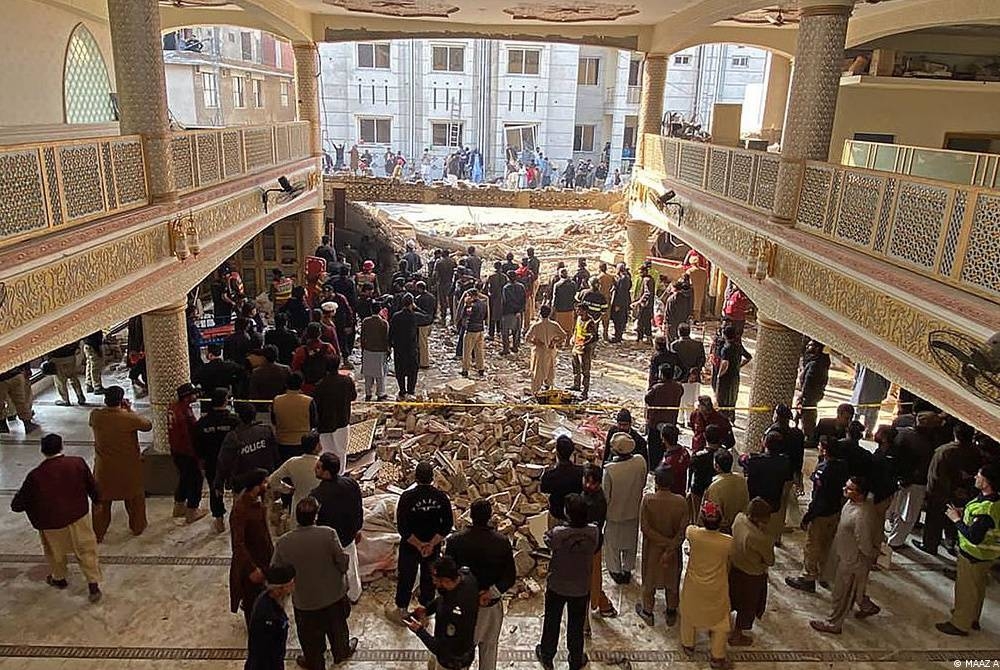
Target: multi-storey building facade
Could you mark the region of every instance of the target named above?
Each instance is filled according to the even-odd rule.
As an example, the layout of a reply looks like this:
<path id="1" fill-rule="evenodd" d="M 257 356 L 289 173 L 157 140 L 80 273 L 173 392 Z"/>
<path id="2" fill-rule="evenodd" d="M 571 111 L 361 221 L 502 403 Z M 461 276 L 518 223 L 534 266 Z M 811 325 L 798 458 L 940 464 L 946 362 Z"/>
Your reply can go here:
<path id="1" fill-rule="evenodd" d="M 263 31 L 216 26 L 186 28 L 164 34 L 164 65 L 170 114 L 175 122 L 186 127 L 237 125 L 288 121 L 295 120 L 294 63 L 291 44 Z"/>
<path id="2" fill-rule="evenodd" d="M 561 167 L 569 160 L 590 159 L 599 162 L 607 147 L 611 169 L 628 168 L 634 155 L 643 57 L 630 51 L 591 46 L 477 39 L 337 43 L 321 45 L 322 74 L 321 99 L 325 151 L 333 153 L 338 145 L 366 144 L 376 159 L 388 149 L 416 158 L 429 149 L 438 174 L 448 153 L 458 145 L 482 151 L 488 176 L 502 173 L 506 149 L 539 148 Z M 675 54 L 668 75 L 665 108 L 708 125 L 715 102 L 743 103 L 746 90 L 757 91 L 751 101 L 757 124 L 749 123 L 751 131 L 760 128 L 762 88 L 771 56 L 766 49 L 722 44 L 696 47 Z"/>

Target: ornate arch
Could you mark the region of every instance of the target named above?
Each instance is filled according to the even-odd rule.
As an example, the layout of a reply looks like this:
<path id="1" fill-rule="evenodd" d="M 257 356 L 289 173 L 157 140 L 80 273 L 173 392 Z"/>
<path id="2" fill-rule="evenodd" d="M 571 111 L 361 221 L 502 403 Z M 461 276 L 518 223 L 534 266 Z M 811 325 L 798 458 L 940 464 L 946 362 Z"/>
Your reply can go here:
<path id="1" fill-rule="evenodd" d="M 111 97 L 112 89 L 107 67 L 102 53 L 94 36 L 84 24 L 80 23 L 75 26 L 68 40 L 64 64 L 64 115 L 66 123 L 73 124 L 106 123 L 116 121 L 115 112 Z"/>

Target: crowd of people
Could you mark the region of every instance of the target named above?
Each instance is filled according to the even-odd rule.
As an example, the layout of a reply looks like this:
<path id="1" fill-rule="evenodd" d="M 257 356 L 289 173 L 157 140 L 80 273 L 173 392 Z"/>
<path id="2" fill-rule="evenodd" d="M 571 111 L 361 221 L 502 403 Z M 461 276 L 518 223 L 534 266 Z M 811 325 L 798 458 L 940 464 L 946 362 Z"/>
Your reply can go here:
<path id="1" fill-rule="evenodd" d="M 808 623 L 818 633 L 839 634 L 852 610 L 858 620 L 880 613 L 867 588 L 886 546 L 937 555 L 940 548 L 956 557 L 955 599 L 950 619 L 936 625 L 942 634 L 964 636 L 978 629 L 990 567 L 1000 558 L 1000 466 L 995 442 L 923 401 L 905 402 L 890 425 L 861 424 L 853 404 L 840 404 L 835 418 L 816 419 L 813 404 L 823 397 L 831 363 L 820 342 L 804 347 L 799 412 L 779 404 L 761 443 L 736 452 L 733 419 L 741 366 L 751 359 L 741 342 L 751 304 L 735 286 L 725 298 L 723 323 L 708 350 L 691 336 L 690 286 L 685 276 L 668 284 L 659 314 L 655 313 L 656 283 L 651 265 L 642 266 L 635 287 L 627 267 L 600 264 L 594 276 L 581 258 L 572 276 L 562 262 L 546 281 L 533 249 L 494 262 L 490 273 L 473 246 L 456 258 L 444 249 L 425 259 L 408 244 L 391 276 L 366 260 L 356 273 L 325 241 L 303 286 L 276 273 L 271 288 L 275 323 L 269 328 L 230 267 L 220 268 L 213 292 L 216 324 L 233 326 L 222 342 L 204 344 L 189 310 L 192 381 L 178 387 L 167 417 L 170 452 L 178 474 L 173 513 L 179 523 L 193 524 L 211 514 L 214 532 L 226 531 L 226 490 L 233 491 L 228 523 L 231 539 L 230 606 L 243 614 L 248 632 L 248 669 L 282 668 L 287 635 L 286 601 L 290 596 L 302 653 L 299 667 L 322 670 L 327 641 L 336 664 L 348 660 L 359 644 L 350 634 L 351 608 L 362 595 L 357 550 L 364 522 L 361 489 L 346 471 L 352 405 L 360 399 L 352 373 L 363 382 L 364 400 L 386 400 L 386 368 L 391 354 L 400 401 L 414 399 L 418 375 L 432 364 L 428 343 L 435 323 L 454 329 L 462 376 L 485 376 L 485 340 L 498 342 L 503 357 L 531 347 L 531 391 L 553 388 L 559 351 L 572 355 L 574 392 L 589 397 L 594 350 L 600 341 L 620 342 L 634 313 L 637 339 L 653 341 L 645 400 L 645 432 L 638 430 L 628 409 L 619 410 L 601 447 L 591 450 L 563 435 L 554 440 L 555 464 L 541 475 L 540 491 L 548 497 L 547 568 L 542 631 L 534 655 L 545 669 L 553 668 L 564 610 L 569 667 L 578 670 L 589 662 L 584 649 L 591 618 L 620 616 L 603 587 L 605 572 L 615 584 L 640 583 L 634 615 L 653 627 L 657 592 L 665 591 L 664 624 L 678 627 L 681 647 L 693 654 L 699 630 L 709 632 L 711 667 L 728 667 L 727 647 L 753 644 L 751 630 L 767 610 L 768 572 L 809 478 L 812 496 L 799 525 L 805 533 L 801 574 L 783 580 L 793 591 L 831 590 L 829 615 Z M 397 504 L 397 588 L 388 618 L 411 629 L 432 653 L 436 667 L 463 670 L 477 658 L 481 670 L 495 670 L 505 595 L 517 576 L 510 542 L 490 526 L 495 511 L 487 498 L 472 502 L 469 527 L 456 531 L 451 498 L 434 484 L 434 465 L 421 461 Z M 67 588 L 66 556 L 76 554 L 94 602 L 101 598 L 98 547 L 108 532 L 113 501 L 124 501 L 130 533 L 140 536 L 148 525 L 137 433 L 152 430 L 152 423 L 133 410 L 121 385 L 104 386 L 96 375 L 104 405 L 90 412 L 96 454 L 93 474 L 83 460 L 62 454 L 62 438 L 52 433 L 42 437 L 43 463 L 30 473 L 12 503 L 40 532 L 53 588 Z M 270 517 L 265 501 L 284 496 L 291 523 Z M 699 394 L 702 369 L 711 364 L 715 398 Z M 814 471 L 804 471 L 807 451 L 818 454 Z M 922 539 L 908 540 L 925 511 Z M 681 445 L 681 430 L 690 430 L 691 447 Z M 867 433 L 875 439 L 874 451 L 862 444 Z M 210 509 L 201 508 L 206 481 Z"/>

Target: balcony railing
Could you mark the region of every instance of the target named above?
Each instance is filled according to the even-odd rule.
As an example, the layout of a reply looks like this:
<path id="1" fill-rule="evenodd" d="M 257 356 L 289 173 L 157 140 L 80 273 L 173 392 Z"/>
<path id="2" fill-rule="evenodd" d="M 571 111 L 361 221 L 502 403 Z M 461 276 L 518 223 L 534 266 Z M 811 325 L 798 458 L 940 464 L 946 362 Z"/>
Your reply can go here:
<path id="1" fill-rule="evenodd" d="M 992 188 L 1000 188 L 1000 155 L 891 144 L 846 140 L 841 162 L 845 165 L 920 177 L 959 184 Z"/>
<path id="2" fill-rule="evenodd" d="M 1000 255 L 1000 191 L 981 187 L 959 185 L 907 175 L 812 161 L 806 163 L 797 205 L 796 228 L 803 230 L 992 300 L 1000 299 L 1000 268 L 996 260 Z M 646 135 L 644 170 L 767 214 L 772 212 L 780 155 Z"/>
<path id="3" fill-rule="evenodd" d="M 47 233 L 149 204 L 141 138 L 134 136 L 113 136 L 78 140 L 8 146 L 0 150 L 0 171 L 5 176 L 0 182 L 0 244 L 6 244 Z"/>
<path id="4" fill-rule="evenodd" d="M 283 163 L 309 157 L 309 122 L 291 122 L 273 125 L 238 127 L 188 131 L 173 134 L 171 146 L 175 180 L 179 192 L 184 193 L 207 187 L 243 175 L 252 174 Z"/>
<path id="5" fill-rule="evenodd" d="M 0 183 L 0 247 L 24 240 L 144 206 L 149 204 L 142 143 L 139 136 L 105 136 L 83 139 L 7 146 L 0 148 L 0 171 L 5 177 Z M 171 138 L 171 151 L 178 191 L 183 194 L 310 156 L 309 122 L 292 122 L 272 125 L 177 132 Z"/>
<path id="6" fill-rule="evenodd" d="M 780 157 L 776 154 L 681 140 L 654 135 L 645 135 L 645 167 L 647 171 L 661 172 L 669 178 L 675 178 L 688 185 L 766 213 L 772 211 Z"/>

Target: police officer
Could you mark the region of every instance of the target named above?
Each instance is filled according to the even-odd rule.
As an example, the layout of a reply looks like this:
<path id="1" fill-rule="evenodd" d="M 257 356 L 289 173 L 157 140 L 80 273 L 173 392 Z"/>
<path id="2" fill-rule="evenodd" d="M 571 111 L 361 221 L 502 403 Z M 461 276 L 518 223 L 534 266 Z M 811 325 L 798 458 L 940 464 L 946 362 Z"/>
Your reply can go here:
<path id="1" fill-rule="evenodd" d="M 294 588 L 295 569 L 290 566 L 270 566 L 264 569 L 266 588 L 257 598 L 253 607 L 248 632 L 248 652 L 244 670 L 283 670 L 286 650 L 289 622 L 285 607 L 288 596 Z"/>
<path id="2" fill-rule="evenodd" d="M 970 630 L 980 630 L 979 622 L 991 568 L 1000 556 L 1000 498 L 996 489 L 1000 484 L 1000 464 L 990 463 L 980 468 L 975 478 L 975 487 L 980 493 L 961 510 L 949 503 L 946 514 L 956 527 L 959 551 L 954 592 L 954 604 L 949 621 L 935 624 L 939 631 L 948 635 L 967 636 Z"/>

